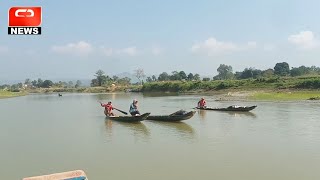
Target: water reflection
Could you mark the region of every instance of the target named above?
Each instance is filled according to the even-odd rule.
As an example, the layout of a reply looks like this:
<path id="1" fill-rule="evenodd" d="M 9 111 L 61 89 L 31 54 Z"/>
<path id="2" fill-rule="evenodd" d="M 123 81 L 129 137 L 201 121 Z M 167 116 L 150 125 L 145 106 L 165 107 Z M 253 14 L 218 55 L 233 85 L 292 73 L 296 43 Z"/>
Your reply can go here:
<path id="1" fill-rule="evenodd" d="M 150 92 L 148 93 L 143 93 L 143 97 L 156 97 L 171 96 L 178 96 L 179 94 L 180 93 L 170 92 L 165 93 L 163 92 Z"/>
<path id="2" fill-rule="evenodd" d="M 150 138 L 150 132 L 149 130 L 144 124 L 140 122 L 134 123 L 121 122 L 117 121 L 113 121 L 107 118 L 105 120 L 105 126 L 107 131 L 107 135 L 109 140 L 112 140 L 114 135 L 116 131 L 127 132 L 128 132 L 134 136 L 136 140 L 141 139 L 144 141 Z"/>
<path id="3" fill-rule="evenodd" d="M 228 111 L 224 112 L 232 116 L 237 117 L 242 117 L 247 116 L 248 117 L 257 118 L 257 117 L 254 113 L 250 112 L 233 112 L 229 111 L 228 113 Z"/>
<path id="4" fill-rule="evenodd" d="M 194 129 L 189 125 L 183 122 L 168 122 L 156 121 L 152 121 L 152 124 L 156 125 L 158 127 L 164 127 L 167 131 L 171 131 L 170 132 L 169 134 L 173 134 L 178 135 L 178 137 L 184 138 L 190 140 L 195 138 L 195 134 L 196 134 Z"/>
<path id="5" fill-rule="evenodd" d="M 126 93 L 105 93 L 103 94 L 95 94 L 95 99 L 96 97 L 97 101 L 115 101 L 115 100 L 119 101 L 119 100 L 121 101 L 126 100 L 124 101 L 129 101 L 130 103 L 131 99 L 131 95 Z M 139 93 L 138 95 L 140 95 Z"/>
<path id="6" fill-rule="evenodd" d="M 203 110 L 198 110 L 197 113 L 198 111 L 198 116 L 199 116 L 201 120 L 205 120 L 206 119 L 206 115 L 207 111 Z"/>

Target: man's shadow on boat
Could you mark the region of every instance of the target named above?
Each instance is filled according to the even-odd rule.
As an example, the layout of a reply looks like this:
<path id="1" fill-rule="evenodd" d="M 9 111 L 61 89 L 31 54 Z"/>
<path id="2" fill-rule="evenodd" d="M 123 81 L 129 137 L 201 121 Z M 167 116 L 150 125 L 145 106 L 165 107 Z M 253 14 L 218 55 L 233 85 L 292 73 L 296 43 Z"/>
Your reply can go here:
<path id="1" fill-rule="evenodd" d="M 126 129 L 136 137 L 140 138 L 149 139 L 150 135 L 150 132 L 148 128 L 141 122 L 128 123 L 128 122 L 113 121 L 107 118 L 105 118 L 105 125 L 107 132 L 108 136 L 112 137 L 115 133 L 115 129 L 124 128 Z"/>

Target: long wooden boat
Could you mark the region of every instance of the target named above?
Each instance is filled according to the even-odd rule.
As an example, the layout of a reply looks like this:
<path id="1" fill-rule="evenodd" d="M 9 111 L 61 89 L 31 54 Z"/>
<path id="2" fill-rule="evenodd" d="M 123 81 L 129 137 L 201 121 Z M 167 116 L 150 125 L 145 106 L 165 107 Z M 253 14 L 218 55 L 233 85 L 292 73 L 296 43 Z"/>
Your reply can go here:
<path id="1" fill-rule="evenodd" d="M 197 107 L 197 109 L 205 110 L 220 111 L 232 111 L 247 112 L 252 110 L 256 108 L 258 106 L 230 106 L 226 108 L 215 108 L 209 107 L 203 108 Z"/>
<path id="2" fill-rule="evenodd" d="M 25 178 L 22 179 L 24 180 L 63 180 L 61 179 L 68 180 L 89 180 L 84 172 L 85 171 L 79 170 L 74 170 L 76 171 L 72 171 L 60 173 L 51 174 L 47 175 L 37 176 Z"/>
<path id="3" fill-rule="evenodd" d="M 139 122 L 144 120 L 151 114 L 149 113 L 145 113 L 139 116 L 108 116 L 106 115 L 109 119 L 118 121 L 127 122 Z"/>
<path id="4" fill-rule="evenodd" d="M 174 122 L 190 119 L 195 113 L 195 111 L 191 111 L 183 114 L 180 114 L 174 113 L 170 115 L 155 115 L 149 116 L 148 115 L 147 120 L 164 121 L 170 122 Z"/>

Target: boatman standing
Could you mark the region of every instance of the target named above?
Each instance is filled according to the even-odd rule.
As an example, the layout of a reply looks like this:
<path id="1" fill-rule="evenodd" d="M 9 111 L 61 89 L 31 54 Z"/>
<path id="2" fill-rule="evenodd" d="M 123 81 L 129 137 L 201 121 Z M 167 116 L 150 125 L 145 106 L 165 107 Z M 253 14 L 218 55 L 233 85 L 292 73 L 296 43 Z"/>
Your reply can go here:
<path id="1" fill-rule="evenodd" d="M 112 105 L 112 102 L 108 102 L 107 104 L 104 104 L 100 102 L 101 106 L 104 107 L 105 107 L 105 111 L 104 111 L 106 115 L 110 116 L 114 116 L 114 113 L 111 111 L 114 109 Z"/>
<path id="2" fill-rule="evenodd" d="M 129 111 L 132 116 L 136 116 L 141 114 L 140 113 L 138 110 L 138 101 L 135 99 L 134 98 L 132 105 L 131 103 Z"/>
<path id="3" fill-rule="evenodd" d="M 200 101 L 198 103 L 198 107 L 201 108 L 206 108 L 206 102 L 204 98 L 202 97 Z"/>

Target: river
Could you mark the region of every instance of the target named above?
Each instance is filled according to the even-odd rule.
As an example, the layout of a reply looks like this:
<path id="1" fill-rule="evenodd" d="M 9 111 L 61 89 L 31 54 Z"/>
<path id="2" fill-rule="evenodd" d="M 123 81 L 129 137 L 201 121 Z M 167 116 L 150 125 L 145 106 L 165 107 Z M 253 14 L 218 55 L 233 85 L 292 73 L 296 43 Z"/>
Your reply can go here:
<path id="1" fill-rule="evenodd" d="M 7 180 L 20 179 L 24 177 L 81 169 L 85 171 L 90 180 L 104 180 L 108 179 L 131 180 L 135 179 L 144 180 L 171 180 L 181 179 L 185 180 L 204 179 L 231 180 L 262 180 L 279 179 L 283 180 L 320 179 L 320 102 L 249 102 L 215 101 L 215 96 L 205 96 L 208 105 L 215 107 L 224 107 L 235 104 L 240 105 L 258 105 L 251 113 L 236 113 L 197 111 L 193 118 L 179 123 L 170 123 L 146 121 L 137 124 L 118 122 L 106 119 L 98 101 L 106 102 L 111 100 L 116 108 L 127 111 L 133 99 L 138 99 L 140 112 L 150 112 L 154 114 L 169 114 L 181 109 L 191 110 L 196 104 L 200 97 L 196 95 L 177 95 L 153 94 L 145 95 L 137 93 L 93 94 L 75 94 L 69 93 L 60 97 L 56 94 L 40 94 L 0 100 L 0 178 Z M 120 112 L 115 111 L 119 116 Z"/>

